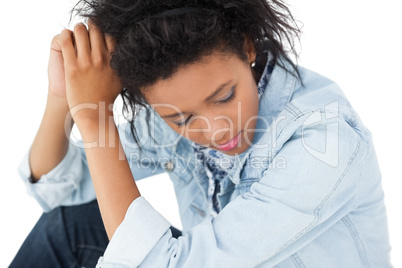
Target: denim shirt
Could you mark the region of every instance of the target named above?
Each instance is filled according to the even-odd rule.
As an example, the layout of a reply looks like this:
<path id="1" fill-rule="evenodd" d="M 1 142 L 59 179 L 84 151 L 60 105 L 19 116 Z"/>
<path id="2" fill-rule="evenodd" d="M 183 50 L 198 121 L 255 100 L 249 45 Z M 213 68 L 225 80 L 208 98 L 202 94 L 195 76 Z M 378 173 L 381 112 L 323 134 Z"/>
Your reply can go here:
<path id="1" fill-rule="evenodd" d="M 258 118 L 254 138 L 249 149 L 235 159 L 236 167 L 219 182 L 220 191 L 217 197 L 221 210 L 216 216 L 211 215 L 208 200 L 208 177 L 204 167 L 199 164 L 193 151 L 190 141 L 175 132 L 150 107 L 151 121 L 145 121 L 145 110 L 140 111 L 137 115 L 135 124 L 143 152 L 139 150 L 131 135 L 128 123 L 118 124 L 120 138 L 135 181 L 163 172 L 168 172 L 176 193 L 184 234 L 178 238 L 173 238 L 170 228 L 171 224 L 142 196 L 135 199 L 129 207 L 123 221 L 116 231 L 103 256 L 99 259 L 97 267 L 265 267 L 329 267 L 391 267 L 389 260 L 390 249 L 380 171 L 370 131 L 366 128 L 339 87 L 329 79 L 302 67 L 298 67 L 303 83 L 280 67 L 276 65 L 259 103 Z M 43 175 L 37 183 L 30 183 L 29 149 L 19 167 L 19 174 L 26 184 L 29 194 L 35 197 L 45 212 L 61 205 L 81 204 L 96 199 L 82 141 L 71 143 L 64 159 L 52 170 Z M 289 63 L 283 62 L 285 68 L 291 71 Z M 153 138 L 148 135 L 148 127 Z"/>

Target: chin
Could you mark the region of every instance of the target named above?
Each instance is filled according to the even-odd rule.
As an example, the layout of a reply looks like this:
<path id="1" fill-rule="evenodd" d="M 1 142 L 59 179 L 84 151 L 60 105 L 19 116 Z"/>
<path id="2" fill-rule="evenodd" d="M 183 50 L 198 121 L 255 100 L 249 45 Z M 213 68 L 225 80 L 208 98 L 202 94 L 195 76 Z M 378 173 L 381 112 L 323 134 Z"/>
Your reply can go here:
<path id="1" fill-rule="evenodd" d="M 220 150 L 216 148 L 214 148 L 214 149 L 219 151 L 224 154 L 233 156 L 241 154 L 245 152 L 250 146 L 248 145 L 243 145 L 245 146 L 237 147 L 236 147 L 230 150 L 226 151 Z"/>

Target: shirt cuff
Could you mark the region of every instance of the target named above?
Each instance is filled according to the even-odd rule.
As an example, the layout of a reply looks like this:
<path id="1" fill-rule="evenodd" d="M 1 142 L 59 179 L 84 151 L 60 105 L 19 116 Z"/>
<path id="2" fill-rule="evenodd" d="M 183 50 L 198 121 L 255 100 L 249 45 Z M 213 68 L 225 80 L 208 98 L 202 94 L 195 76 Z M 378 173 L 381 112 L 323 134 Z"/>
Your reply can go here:
<path id="1" fill-rule="evenodd" d="M 97 268 L 126 267 L 135 267 L 139 266 L 164 234 L 168 231 L 171 225 L 160 213 L 156 211 L 146 199 L 142 195 L 133 201 L 130 205 L 123 221 L 117 229 L 112 238 L 104 254 L 104 256 L 99 259 Z"/>
<path id="2" fill-rule="evenodd" d="M 82 173 L 82 159 L 80 155 L 80 150 L 77 146 L 70 144 L 66 154 L 60 163 L 46 174 L 43 174 L 37 182 L 33 182 L 29 158 L 31 148 L 26 152 L 18 167 L 18 172 L 26 187 L 27 193 L 35 198 L 45 212 L 47 212 L 58 206 L 74 191 L 78 189 Z"/>

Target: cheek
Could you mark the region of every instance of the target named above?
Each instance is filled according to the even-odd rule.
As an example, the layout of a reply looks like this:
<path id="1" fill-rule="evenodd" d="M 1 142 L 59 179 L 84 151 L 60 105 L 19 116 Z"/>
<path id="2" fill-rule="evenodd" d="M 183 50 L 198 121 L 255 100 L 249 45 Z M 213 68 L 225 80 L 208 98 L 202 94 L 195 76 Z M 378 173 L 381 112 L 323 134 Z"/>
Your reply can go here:
<path id="1" fill-rule="evenodd" d="M 256 92 L 249 94 L 245 97 L 242 99 L 241 104 L 236 110 L 238 111 L 237 112 L 241 114 L 241 124 L 243 127 L 247 125 L 249 126 L 253 126 L 253 122 L 256 122 L 256 118 L 258 115 L 258 109 L 259 105 L 258 92 L 256 88 L 255 90 Z"/>

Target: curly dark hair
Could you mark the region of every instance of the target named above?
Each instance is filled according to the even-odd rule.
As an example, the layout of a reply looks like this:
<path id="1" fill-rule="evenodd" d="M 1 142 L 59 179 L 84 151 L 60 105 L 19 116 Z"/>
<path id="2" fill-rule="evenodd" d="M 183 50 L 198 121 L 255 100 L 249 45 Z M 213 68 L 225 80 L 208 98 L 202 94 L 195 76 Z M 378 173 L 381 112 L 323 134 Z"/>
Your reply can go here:
<path id="1" fill-rule="evenodd" d="M 202 57 L 210 55 L 215 52 L 220 52 L 237 55 L 241 60 L 247 62 L 247 56 L 244 50 L 246 38 L 252 40 L 257 53 L 258 61 L 255 70 L 261 74 L 265 65 L 267 47 L 276 64 L 284 68 L 278 59 L 282 58 L 290 62 L 296 72 L 291 74 L 300 77 L 295 65 L 289 57 L 290 53 L 297 58 L 294 41 L 300 37 L 300 30 L 287 6 L 280 0 L 165 0 L 80 0 L 70 13 L 75 14 L 91 20 L 106 34 L 114 38 L 116 43 L 111 59 L 111 66 L 118 74 L 124 86 L 121 93 L 123 100 L 123 113 L 131 111 L 133 116 L 129 119 L 125 117 L 130 123 L 132 136 L 138 145 L 134 124 L 134 115 L 138 108 L 148 105 L 140 89 L 151 85 L 161 79 L 166 79 L 170 77 L 181 67 L 199 61 Z M 184 12 L 173 12 L 169 10 L 187 8 Z M 150 114 L 147 109 L 147 120 Z"/>

